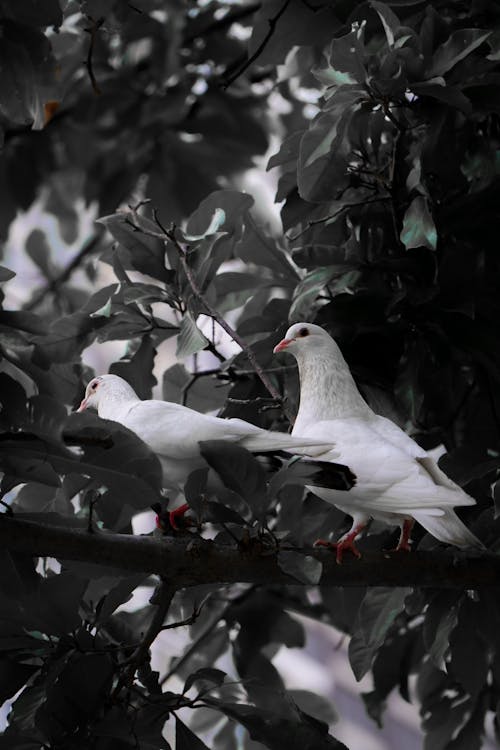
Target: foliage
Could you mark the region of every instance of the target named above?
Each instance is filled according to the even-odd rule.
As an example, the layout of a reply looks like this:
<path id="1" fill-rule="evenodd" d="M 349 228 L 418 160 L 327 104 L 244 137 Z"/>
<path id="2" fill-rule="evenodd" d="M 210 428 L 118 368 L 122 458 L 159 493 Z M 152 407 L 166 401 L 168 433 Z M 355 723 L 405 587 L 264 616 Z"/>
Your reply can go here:
<path id="1" fill-rule="evenodd" d="M 131 518 L 158 498 L 161 476 L 157 458 L 130 432 L 86 415 L 67 415 L 93 373 L 81 357 L 92 342 L 126 341 L 126 354 L 110 368 L 128 379 L 143 397 L 151 397 L 156 352 L 175 335 L 179 362 L 163 374 L 163 396 L 282 430 L 288 421 L 279 396 L 286 388 L 292 408 L 297 399 L 295 374 L 272 358 L 272 348 L 291 320 L 312 319 L 336 335 L 366 397 L 401 420 L 427 449 L 444 443 L 443 468 L 478 499 L 465 520 L 495 552 L 498 525 L 490 494 L 500 463 L 498 251 L 493 219 L 500 195 L 499 11 L 493 4 L 481 2 L 306 2 L 302 0 L 197 4 L 167 0 L 79 0 L 13 3 L 0 1 L 0 186 L 0 236 L 5 240 L 17 212 L 37 204 L 57 220 L 60 236 L 69 245 L 80 235 L 80 206 L 90 204 L 100 220 L 77 254 L 68 258 L 36 230 L 16 252 L 38 268 L 41 280 L 22 309 L 0 309 L 2 502 L 10 513 L 39 522 L 132 534 Z M 288 691 L 271 660 L 278 647 L 303 647 L 304 631 L 294 612 L 317 618 L 351 635 L 349 655 L 356 678 L 372 671 L 373 689 L 363 695 L 368 713 L 380 724 L 391 691 L 420 702 L 425 746 L 434 750 L 480 748 L 487 713 L 500 723 L 500 609 L 497 597 L 486 591 L 415 590 L 379 588 L 353 591 L 316 586 L 322 574 L 315 559 L 282 549 L 278 561 L 301 585 L 265 588 L 251 585 L 197 587 L 175 592 L 166 583 L 91 564 L 51 564 L 3 550 L 0 571 L 0 694 L 13 703 L 0 748 L 168 748 L 163 727 L 174 725 L 177 750 L 208 747 L 221 750 L 243 747 L 342 748 L 328 731 L 331 709 L 308 693 Z M 185 494 L 202 519 L 212 521 L 220 543 L 247 545 L 258 540 L 262 552 L 274 554 L 278 545 L 303 546 L 342 523 L 342 516 L 311 495 L 301 502 L 306 476 L 280 474 L 271 481 L 253 457 L 241 449 L 207 443 L 203 456 L 221 475 L 227 490 L 204 501 L 206 471 L 192 473 Z M 249 195 L 238 190 L 241 176 L 268 148 L 272 136 L 282 143 L 267 165 L 277 176 L 284 235 L 273 237 Z M 191 646 L 172 656 L 162 675 L 150 668 L 149 649 L 168 612 L 168 625 L 189 620 Z M 245 348 L 228 359 L 201 323 L 202 313 L 224 325 Z M 148 606 L 129 613 L 119 608 L 139 585 L 157 588 Z M 213 369 L 197 371 L 197 352 L 213 354 Z M 97 258 L 116 279 L 105 285 L 97 281 Z M 388 534 L 375 531 L 360 546 L 383 546 Z M 13 272 L 1 266 L 0 281 L 8 297 Z M 416 695 L 408 688 L 411 675 L 417 675 Z"/>

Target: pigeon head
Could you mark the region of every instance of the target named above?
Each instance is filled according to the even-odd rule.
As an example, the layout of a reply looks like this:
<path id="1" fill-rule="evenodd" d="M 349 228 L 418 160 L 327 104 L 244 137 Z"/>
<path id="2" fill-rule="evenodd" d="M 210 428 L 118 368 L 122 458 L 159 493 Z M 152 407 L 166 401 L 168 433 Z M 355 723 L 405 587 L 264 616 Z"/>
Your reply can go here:
<path id="1" fill-rule="evenodd" d="M 274 353 L 286 351 L 297 357 L 315 351 L 324 346 L 332 347 L 332 339 L 324 329 L 317 325 L 304 322 L 299 322 L 291 326 L 286 333 L 284 338 L 277 344 L 273 350 Z"/>
<path id="2" fill-rule="evenodd" d="M 93 378 L 86 387 L 85 395 L 77 411 L 81 412 L 89 408 L 98 410 L 100 405 L 105 399 L 122 400 L 137 398 L 136 394 L 128 383 L 122 378 L 116 375 L 110 374 L 105 374 Z"/>

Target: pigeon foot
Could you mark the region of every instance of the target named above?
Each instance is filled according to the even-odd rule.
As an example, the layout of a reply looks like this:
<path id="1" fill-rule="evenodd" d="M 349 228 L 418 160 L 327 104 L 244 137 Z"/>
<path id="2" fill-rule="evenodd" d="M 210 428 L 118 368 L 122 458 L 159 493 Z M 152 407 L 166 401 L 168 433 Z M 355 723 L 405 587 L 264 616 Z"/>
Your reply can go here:
<path id="1" fill-rule="evenodd" d="M 401 529 L 401 533 L 399 541 L 396 547 L 386 551 L 389 553 L 404 552 L 411 552 L 411 534 L 415 521 L 412 519 L 408 519 L 403 522 L 403 525 Z"/>
<path id="2" fill-rule="evenodd" d="M 350 551 L 357 559 L 361 558 L 361 553 L 355 544 L 354 539 L 358 532 L 354 536 L 350 534 L 343 539 L 341 539 L 336 543 L 325 540 L 319 539 L 315 541 L 314 546 L 317 547 L 321 546 L 329 548 L 336 551 L 336 560 L 337 564 L 342 564 L 344 551 Z"/>
<path id="3" fill-rule="evenodd" d="M 195 524 L 189 519 L 184 519 L 185 513 L 190 509 L 189 505 L 186 503 L 171 511 L 168 513 L 170 525 L 176 531 L 180 530 L 186 526 Z M 182 519 L 181 526 L 178 525 L 178 520 Z"/>

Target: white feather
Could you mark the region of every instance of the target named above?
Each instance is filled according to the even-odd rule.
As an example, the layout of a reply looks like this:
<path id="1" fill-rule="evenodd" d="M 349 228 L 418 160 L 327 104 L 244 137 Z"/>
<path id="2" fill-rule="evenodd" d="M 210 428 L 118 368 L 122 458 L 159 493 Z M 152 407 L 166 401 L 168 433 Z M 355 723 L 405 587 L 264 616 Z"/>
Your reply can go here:
<path id="1" fill-rule="evenodd" d="M 164 476 L 164 486 L 181 490 L 191 471 L 206 466 L 201 454 L 199 443 L 203 441 L 220 440 L 236 443 L 253 452 L 286 450 L 295 453 L 312 456 L 329 450 L 333 456 L 333 445 L 331 440 L 324 441 L 264 430 L 240 419 L 225 419 L 203 414 L 178 404 L 157 400 L 140 400 L 130 385 L 119 376 L 110 374 L 97 377 L 88 384 L 80 409 L 96 408 L 100 417 L 118 422 L 134 432 L 157 454 L 162 464 Z"/>
<path id="2" fill-rule="evenodd" d="M 299 408 L 292 435 L 335 442 L 336 460 L 349 466 L 357 478 L 356 484 L 347 494 L 331 489 L 314 489 L 315 493 L 357 519 L 371 517 L 392 525 L 402 525 L 406 518 L 418 520 L 429 532 L 442 541 L 459 546 L 483 547 L 482 543 L 469 531 L 452 510 L 456 506 L 474 505 L 475 501 L 445 475 L 433 459 L 393 422 L 374 413 L 362 398 L 346 363 L 335 341 L 321 327 L 307 323 L 297 323 L 288 330 L 284 339 L 274 351 L 288 351 L 297 358 L 301 387 Z M 321 456 L 321 460 L 332 458 L 327 453 Z"/>

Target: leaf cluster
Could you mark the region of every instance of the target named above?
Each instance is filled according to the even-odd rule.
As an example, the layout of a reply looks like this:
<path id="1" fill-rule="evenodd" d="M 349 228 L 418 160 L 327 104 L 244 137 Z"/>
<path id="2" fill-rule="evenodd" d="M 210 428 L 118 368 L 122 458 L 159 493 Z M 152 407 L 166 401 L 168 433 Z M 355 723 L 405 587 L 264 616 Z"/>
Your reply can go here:
<path id="1" fill-rule="evenodd" d="M 6 240 L 17 213 L 35 205 L 55 219 L 61 243 L 37 228 L 15 251 L 39 276 L 20 309 L 12 309 L 12 253 L 2 266 L 0 455 L 4 511 L 41 524 L 131 535 L 133 518 L 161 498 L 161 468 L 157 459 L 136 436 L 116 424 L 73 413 L 92 374 L 84 353 L 90 345 L 120 340 L 127 348 L 110 370 L 126 378 L 145 399 L 157 384 L 154 367 L 166 341 L 175 337 L 177 363 L 164 372 L 160 392 L 167 399 L 283 430 L 298 401 L 295 369 L 272 357 L 272 349 L 290 322 L 305 319 L 320 323 L 338 339 L 361 388 L 376 410 L 404 424 L 426 449 L 445 445 L 442 468 L 479 501 L 463 518 L 494 552 L 498 549 L 499 390 L 497 209 L 499 196 L 499 19 L 494 4 L 455 2 L 265 2 L 189 4 L 162 0 L 25 2 L 0 2 L 0 236 Z M 296 550 L 345 525 L 344 515 L 303 490 L 319 470 L 303 462 L 265 465 L 241 448 L 211 442 L 200 447 L 206 462 L 225 485 L 216 494 L 207 489 L 207 469 L 192 473 L 184 490 L 195 515 L 212 529 L 216 544 L 234 546 L 248 561 L 275 554 L 291 585 L 208 585 L 176 590 L 175 583 L 89 563 L 39 560 L 4 550 L 0 570 L 0 693 L 13 703 L 0 748 L 169 748 L 315 748 L 343 748 L 330 733 L 332 706 L 311 692 L 288 690 L 272 659 L 280 649 L 304 647 L 303 614 L 349 635 L 349 659 L 357 679 L 371 671 L 374 687 L 363 695 L 368 714 L 380 725 L 392 691 L 419 703 L 426 746 L 438 750 L 478 749 L 491 716 L 498 731 L 500 611 L 492 592 L 399 588 L 339 588 L 322 585 L 318 560 Z M 279 138 L 281 145 L 267 164 L 277 185 L 284 234 L 271 231 L 239 178 Z M 92 205 L 99 222 L 75 254 L 68 247 L 81 237 L 81 205 Z M 389 532 L 375 527 L 359 547 L 368 551 L 390 543 Z M 160 669 L 151 660 L 151 645 L 163 636 L 168 652 Z M 163 630 L 188 627 L 187 643 L 171 640 Z M 138 589 L 152 598 L 145 606 L 124 606 Z M 350 484 L 346 469 L 334 467 L 328 481 Z M 221 330 L 240 346 L 228 356 Z M 430 548 L 432 539 L 420 536 L 419 547 Z"/>

